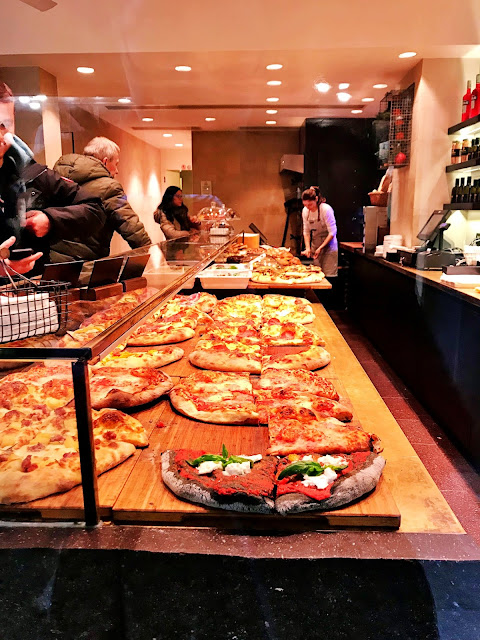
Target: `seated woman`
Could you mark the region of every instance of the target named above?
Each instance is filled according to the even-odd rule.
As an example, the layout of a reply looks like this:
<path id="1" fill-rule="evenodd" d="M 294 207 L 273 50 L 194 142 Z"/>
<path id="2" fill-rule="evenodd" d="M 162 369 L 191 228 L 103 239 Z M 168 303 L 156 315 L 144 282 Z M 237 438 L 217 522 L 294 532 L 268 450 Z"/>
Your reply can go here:
<path id="1" fill-rule="evenodd" d="M 311 187 L 303 192 L 302 199 L 304 207 L 302 212 L 303 230 L 305 249 L 301 254 L 313 259 L 313 264 L 320 266 L 327 277 L 337 276 L 338 262 L 337 228 L 333 208 L 327 204 L 318 187 Z"/>
<path id="2" fill-rule="evenodd" d="M 196 217 L 189 216 L 188 209 L 183 203 L 183 193 L 177 186 L 169 186 L 165 191 L 162 200 L 154 214 L 154 220 L 159 224 L 166 239 L 184 238 L 189 237 L 192 232 L 200 228 L 200 223 Z"/>

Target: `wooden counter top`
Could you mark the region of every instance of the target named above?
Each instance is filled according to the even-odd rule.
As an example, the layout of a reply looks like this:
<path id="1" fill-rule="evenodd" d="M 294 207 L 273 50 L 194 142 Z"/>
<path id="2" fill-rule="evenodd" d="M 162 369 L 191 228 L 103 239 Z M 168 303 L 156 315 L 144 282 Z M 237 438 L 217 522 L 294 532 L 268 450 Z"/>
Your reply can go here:
<path id="1" fill-rule="evenodd" d="M 372 252 L 363 253 L 363 247 L 362 243 L 347 243 L 339 242 L 340 249 L 353 253 L 364 258 L 375 262 L 387 268 L 389 268 L 421 282 L 435 287 L 450 295 L 480 307 L 480 293 L 476 293 L 474 289 L 467 289 L 455 288 L 440 281 L 442 271 L 420 270 L 403 266 L 398 263 L 388 261 L 382 258 L 374 256 Z"/>

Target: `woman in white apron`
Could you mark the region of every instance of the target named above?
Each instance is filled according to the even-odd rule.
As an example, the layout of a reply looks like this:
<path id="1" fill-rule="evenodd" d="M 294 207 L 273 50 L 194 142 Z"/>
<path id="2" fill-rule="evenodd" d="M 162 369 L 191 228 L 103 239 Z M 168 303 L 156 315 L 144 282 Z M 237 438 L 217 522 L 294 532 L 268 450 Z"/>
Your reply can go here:
<path id="1" fill-rule="evenodd" d="M 337 230 L 334 212 L 331 206 L 327 204 L 318 187 L 311 187 L 303 192 L 302 199 L 304 207 L 302 211 L 303 231 L 305 243 L 305 250 L 301 253 L 307 257 L 313 257 L 313 264 L 320 266 L 327 277 L 337 276 L 338 264 L 338 257 Z"/>

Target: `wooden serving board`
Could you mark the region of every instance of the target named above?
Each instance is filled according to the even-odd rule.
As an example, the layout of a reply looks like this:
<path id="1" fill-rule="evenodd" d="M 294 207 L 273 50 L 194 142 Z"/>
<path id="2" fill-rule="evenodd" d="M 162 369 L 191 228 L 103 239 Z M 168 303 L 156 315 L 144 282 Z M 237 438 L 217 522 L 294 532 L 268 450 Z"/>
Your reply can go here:
<path id="1" fill-rule="evenodd" d="M 223 443 L 230 452 L 248 454 L 265 453 L 268 443 L 267 427 L 253 426 L 228 426 L 200 423 L 178 414 L 168 406 L 162 414 L 162 420 L 167 426 L 163 429 L 155 429 L 151 435 L 149 448 L 141 453 L 134 468 L 113 507 L 113 518 L 115 522 L 156 523 L 165 525 L 198 526 L 215 526 L 228 529 L 266 529 L 287 530 L 324 529 L 341 527 L 376 528 L 398 528 L 400 524 L 400 514 L 386 484 L 381 480 L 374 492 L 356 503 L 335 511 L 302 514 L 285 517 L 277 515 L 245 514 L 204 507 L 178 499 L 163 483 L 161 475 L 161 453 L 168 449 L 190 448 L 206 450 L 210 452 L 220 451 Z"/>

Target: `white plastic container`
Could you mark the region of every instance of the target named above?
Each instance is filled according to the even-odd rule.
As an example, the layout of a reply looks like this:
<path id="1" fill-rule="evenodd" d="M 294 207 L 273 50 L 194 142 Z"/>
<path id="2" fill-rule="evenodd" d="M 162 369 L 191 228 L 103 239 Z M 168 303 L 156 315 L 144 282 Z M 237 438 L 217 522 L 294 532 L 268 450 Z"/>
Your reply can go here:
<path id="1" fill-rule="evenodd" d="M 200 281 L 204 289 L 245 289 L 248 285 L 252 273 L 251 269 L 246 268 L 244 265 L 236 264 L 234 265 L 215 265 L 211 268 L 205 270 L 199 274 Z M 225 268 L 220 268 L 224 266 Z"/>
<path id="2" fill-rule="evenodd" d="M 402 246 L 403 242 L 403 236 L 399 234 L 393 234 L 384 236 L 383 245 L 383 257 L 386 258 L 387 253 L 394 253 L 398 250 L 395 247 Z"/>

